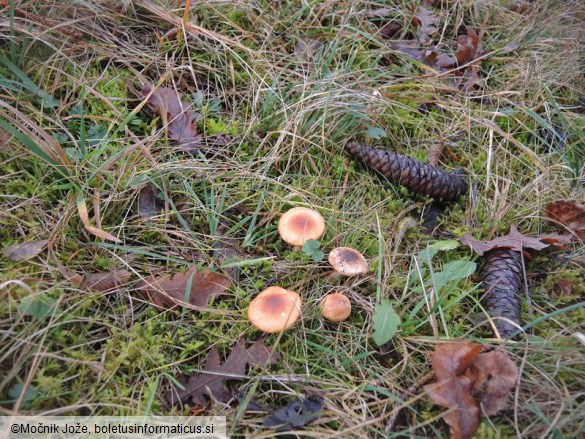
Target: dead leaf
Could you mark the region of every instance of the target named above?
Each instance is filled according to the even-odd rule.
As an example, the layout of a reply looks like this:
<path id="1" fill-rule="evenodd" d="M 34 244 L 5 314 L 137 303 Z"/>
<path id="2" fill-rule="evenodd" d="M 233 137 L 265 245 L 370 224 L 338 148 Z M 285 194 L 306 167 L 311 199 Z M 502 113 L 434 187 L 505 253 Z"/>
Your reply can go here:
<path id="1" fill-rule="evenodd" d="M 438 31 L 437 25 L 439 20 L 437 16 L 430 10 L 423 6 L 419 6 L 416 10 L 412 22 L 417 28 L 417 37 L 419 41 L 423 44 L 429 44 L 432 40 L 432 36 Z"/>
<path id="2" fill-rule="evenodd" d="M 196 116 L 191 110 L 191 106 L 181 101 L 182 96 L 179 92 L 169 87 L 160 87 L 153 90 L 149 87 L 145 85 L 142 89 L 142 94 L 143 98 L 147 98 L 147 104 L 151 110 L 158 113 L 166 127 L 169 138 L 177 142 L 181 150 L 192 152 L 197 151 L 198 147 L 201 143 L 203 137 L 197 133 Z"/>
<path id="3" fill-rule="evenodd" d="M 473 29 L 469 28 L 468 27 L 466 35 L 461 35 L 457 37 L 457 50 L 455 56 L 458 65 L 461 66 L 470 62 L 471 61 L 476 59 L 483 54 L 483 48 L 479 37 Z"/>
<path id="4" fill-rule="evenodd" d="M 314 395 L 306 398 L 302 401 L 297 400 L 277 410 L 263 421 L 264 427 L 275 428 L 275 432 L 282 432 L 305 426 L 311 422 L 320 418 L 324 403 L 324 398 Z"/>
<path id="5" fill-rule="evenodd" d="M 424 386 L 425 391 L 434 402 L 451 410 L 445 417 L 445 421 L 451 428 L 451 437 L 456 439 L 471 438 L 479 426 L 479 410 L 472 393 L 474 380 L 463 374 L 471 365 L 481 350 L 482 346 L 469 343 L 452 343 L 436 346 L 435 351 L 429 354 L 433 369 L 438 382 Z"/>
<path id="6" fill-rule="evenodd" d="M 231 391 L 224 387 L 223 382 L 229 380 L 244 380 L 248 366 L 275 364 L 279 361 L 280 356 L 276 353 L 272 353 L 263 343 L 263 338 L 258 339 L 250 348 L 246 349 L 244 337 L 241 337 L 222 365 L 218 349 L 214 346 L 206 359 L 205 366 L 201 373 L 197 372 L 192 375 L 187 382 L 184 390 L 173 390 L 167 394 L 166 400 L 173 406 L 180 402 L 185 403 L 192 402 L 199 405 L 205 405 L 208 397 L 226 403 L 230 401 L 233 396 Z"/>
<path id="7" fill-rule="evenodd" d="M 473 389 L 474 395 L 479 402 L 479 406 L 485 416 L 492 416 L 496 414 L 506 407 L 510 393 L 515 388 L 518 375 L 518 368 L 505 352 L 495 351 L 491 352 L 480 354 L 466 374 L 475 381 Z"/>
<path id="8" fill-rule="evenodd" d="M 399 34 L 402 29 L 402 25 L 400 23 L 394 22 L 389 22 L 385 24 L 379 29 L 380 36 L 386 39 L 391 39 Z"/>
<path id="9" fill-rule="evenodd" d="M 23 261 L 39 254 L 48 245 L 48 240 L 40 240 L 27 243 L 15 244 L 9 247 L 5 247 L 2 251 L 5 257 L 6 257 L 12 261 L 17 262 Z"/>
<path id="10" fill-rule="evenodd" d="M 569 201 L 559 200 L 549 204 L 545 209 L 545 218 L 548 223 L 554 227 L 561 228 L 565 231 L 569 230 L 581 239 L 585 239 L 585 205 Z"/>
<path id="11" fill-rule="evenodd" d="M 556 281 L 553 287 L 554 296 L 556 297 L 569 296 L 571 295 L 573 285 L 572 284 L 568 279 L 561 279 L 557 281 Z"/>
<path id="12" fill-rule="evenodd" d="M 444 150 L 446 146 L 440 141 L 435 141 L 429 148 L 427 155 L 428 163 L 434 166 L 438 166 Z"/>
<path id="13" fill-rule="evenodd" d="M 508 248 L 520 252 L 525 249 L 541 250 L 549 246 L 549 244 L 543 243 L 540 238 L 532 238 L 520 233 L 515 225 L 511 225 L 509 233 L 505 236 L 499 237 L 489 241 L 481 241 L 477 240 L 469 233 L 460 238 L 461 243 L 469 245 L 478 255 L 482 255 L 486 252 L 498 248 Z"/>
<path id="14" fill-rule="evenodd" d="M 506 353 L 493 351 L 488 353 L 480 354 L 482 346 L 468 342 L 437 345 L 434 352 L 428 354 L 437 380 L 435 383 L 424 386 L 425 391 L 434 402 L 449 409 L 444 421 L 451 427 L 451 437 L 457 439 L 464 439 L 471 438 L 479 426 L 480 410 L 487 416 L 495 415 L 506 406 L 509 395 L 516 384 L 518 373 L 517 367 Z"/>
<path id="15" fill-rule="evenodd" d="M 220 274 L 206 270 L 200 271 L 196 268 L 192 268 L 184 273 L 177 273 L 157 278 L 152 276 L 140 281 L 136 285 L 136 290 L 143 295 L 154 305 L 160 308 L 171 308 L 175 306 L 187 303 L 193 306 L 202 308 L 206 307 L 209 300 L 212 296 L 220 295 L 230 288 L 232 282 L 228 278 Z"/>
<path id="16" fill-rule="evenodd" d="M 79 286 L 90 291 L 101 291 L 103 292 L 112 290 L 126 283 L 130 279 L 131 275 L 128 271 L 122 270 L 114 270 L 109 272 L 95 273 L 91 273 L 85 276 Z"/>
<path id="17" fill-rule="evenodd" d="M 149 219 L 155 217 L 160 216 L 161 212 L 165 210 L 165 202 L 161 197 L 162 193 L 157 189 L 155 185 L 151 183 L 148 183 L 140 189 L 138 200 L 138 208 L 140 216 L 145 219 Z"/>

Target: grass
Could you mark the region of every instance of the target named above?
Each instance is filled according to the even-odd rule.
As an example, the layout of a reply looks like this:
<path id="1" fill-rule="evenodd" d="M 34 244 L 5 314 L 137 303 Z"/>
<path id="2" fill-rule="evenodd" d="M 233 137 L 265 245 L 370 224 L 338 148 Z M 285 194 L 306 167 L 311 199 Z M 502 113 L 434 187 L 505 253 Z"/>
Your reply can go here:
<path id="1" fill-rule="evenodd" d="M 463 338 L 498 345 L 472 317 L 481 310 L 476 277 L 448 284 L 435 295 L 428 287 L 429 275 L 414 259 L 432 240 L 406 220 L 428 201 L 374 175 L 348 157 L 342 148 L 348 139 L 362 139 L 426 161 L 426 149 L 440 136 L 449 148 L 440 166 L 449 169 L 463 167 L 475 182 L 472 193 L 450 207 L 440 221 L 450 240 L 469 232 L 484 240 L 506 233 L 512 223 L 529 235 L 551 231 L 543 219 L 544 206 L 556 199 L 584 200 L 585 118 L 573 105 L 583 93 L 583 9 L 578 2 L 439 2 L 441 40 L 447 47 L 465 25 L 484 30 L 483 45 L 488 52 L 515 42 L 519 47 L 508 54 L 496 54 L 481 63 L 489 106 L 472 96 L 454 92 L 449 80 L 396 53 L 378 34 L 378 29 L 364 17 L 362 10 L 388 6 L 391 18 L 410 26 L 410 3 L 334 2 L 194 2 L 188 15 L 175 1 L 108 2 L 57 3 L 27 0 L 1 2 L 0 35 L 0 238 L 4 246 L 48 238 L 48 249 L 28 261 L 12 262 L 0 254 L 0 413 L 165 414 L 162 398 L 177 375 L 200 370 L 210 349 L 216 345 L 225 358 L 241 334 L 251 341 L 261 335 L 247 323 L 245 311 L 252 298 L 266 286 L 276 284 L 300 292 L 305 303 L 302 322 L 280 337 L 267 336 L 266 345 L 277 343 L 283 358 L 278 367 L 252 370 L 239 389 L 275 408 L 312 393 L 326 397 L 324 416 L 297 434 L 315 437 L 444 437 L 443 409 L 433 404 L 417 385 L 430 370 L 427 354 L 438 341 Z M 522 369 L 519 384 L 507 410 L 483 422 L 476 437 L 580 437 L 585 429 L 583 346 L 585 248 L 578 242 L 563 250 L 543 252 L 526 267 L 531 306 L 525 303 L 522 316 L 528 334 L 518 342 L 500 343 Z M 238 284 L 211 306 L 228 313 L 160 312 L 134 295 L 133 283 L 152 273 L 162 275 L 192 267 L 224 269 L 211 255 L 220 228 L 245 256 Z M 331 279 L 327 262 L 317 262 L 279 241 L 275 226 L 280 215 L 294 205 L 319 209 L 328 224 L 321 251 L 342 245 L 360 249 L 371 263 L 370 275 L 359 279 Z M 198 128 L 205 134 L 232 134 L 234 142 L 190 156 L 177 151 L 157 119 L 134 93 L 141 79 L 178 89 L 199 113 Z M 80 274 L 126 268 L 134 276 L 129 283 L 107 294 L 84 291 L 63 277 L 59 265 Z M 372 317 L 377 302 L 388 297 L 403 320 L 397 336 L 380 348 L 372 342 Z M 323 322 L 315 309 L 320 297 L 336 289 L 349 295 L 354 310 L 349 320 L 337 326 Z M 272 437 L 257 415 L 244 413 L 238 405 L 213 404 L 207 412 L 239 419 L 232 432 L 238 436 Z M 146 223 L 137 213 L 138 190 L 149 180 L 163 191 L 167 209 L 162 216 Z M 431 265 L 435 273 L 456 260 L 482 262 L 460 246 L 434 255 Z M 304 54 L 293 53 L 301 36 L 320 42 Z M 81 222 L 79 199 L 88 207 L 88 225 Z M 571 292 L 559 291 L 558 279 L 568 280 Z M 424 114 L 418 105 L 431 102 L 437 105 Z"/>

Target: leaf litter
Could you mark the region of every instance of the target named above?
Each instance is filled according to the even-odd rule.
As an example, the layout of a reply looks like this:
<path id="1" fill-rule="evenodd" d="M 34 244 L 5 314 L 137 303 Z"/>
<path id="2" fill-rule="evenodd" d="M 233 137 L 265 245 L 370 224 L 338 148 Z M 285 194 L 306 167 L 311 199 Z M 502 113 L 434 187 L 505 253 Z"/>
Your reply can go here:
<path id="1" fill-rule="evenodd" d="M 203 308 L 207 306 L 208 302 L 212 297 L 221 295 L 231 287 L 231 280 L 227 277 L 218 273 L 207 270 L 200 271 L 196 268 L 192 268 L 184 273 L 175 273 L 160 277 L 150 276 L 140 281 L 136 285 L 136 290 L 156 307 L 164 309 L 187 304 L 199 308 Z"/>
<path id="2" fill-rule="evenodd" d="M 560 228 L 563 232 L 575 235 L 581 239 L 585 239 L 585 205 L 569 201 L 559 200 L 549 204 L 545 209 L 545 219 L 552 227 Z"/>
<path id="3" fill-rule="evenodd" d="M 198 133 L 197 126 L 198 115 L 192 109 L 192 105 L 186 103 L 182 101 L 182 94 L 176 90 L 170 87 L 160 87 L 154 89 L 148 85 L 144 85 L 141 91 L 141 97 L 145 99 L 148 107 L 159 115 L 165 125 L 169 138 L 178 144 L 178 150 L 194 154 L 206 142 L 215 146 L 222 146 L 229 142 L 230 137 L 226 135 L 220 135 L 205 137 Z"/>
<path id="4" fill-rule="evenodd" d="M 138 197 L 138 210 L 141 217 L 145 219 L 151 219 L 162 214 L 160 212 L 165 210 L 165 204 L 162 193 L 157 189 L 155 185 L 149 182 L 140 189 Z"/>
<path id="5" fill-rule="evenodd" d="M 48 243 L 48 240 L 40 240 L 26 243 L 15 244 L 11 246 L 5 247 L 2 251 L 5 257 L 14 262 L 18 262 L 26 260 L 38 255 L 44 250 Z"/>
<path id="6" fill-rule="evenodd" d="M 492 416 L 506 408 L 509 395 L 516 385 L 518 377 L 518 368 L 505 352 L 495 351 L 480 353 L 483 346 L 467 342 L 438 344 L 434 352 L 428 353 L 437 382 L 424 386 L 425 392 L 435 403 L 448 408 L 449 412 L 444 416 L 445 422 L 451 427 L 451 437 L 455 439 L 464 439 L 471 438 L 478 429 L 481 415 Z"/>
<path id="7" fill-rule="evenodd" d="M 205 366 L 202 371 L 193 373 L 189 378 L 182 376 L 180 380 L 185 383 L 183 391 L 175 388 L 166 395 L 167 402 L 172 406 L 182 403 L 187 404 L 191 402 L 200 405 L 205 405 L 208 399 L 215 400 L 225 403 L 229 402 L 234 396 L 233 392 L 224 386 L 224 382 L 230 380 L 240 381 L 246 379 L 247 368 L 254 366 L 265 366 L 269 364 L 277 364 L 280 360 L 280 355 L 264 345 L 263 338 L 257 339 L 250 348 L 246 348 L 246 340 L 242 335 L 224 362 L 221 363 L 219 351 L 215 345 L 205 360 Z"/>

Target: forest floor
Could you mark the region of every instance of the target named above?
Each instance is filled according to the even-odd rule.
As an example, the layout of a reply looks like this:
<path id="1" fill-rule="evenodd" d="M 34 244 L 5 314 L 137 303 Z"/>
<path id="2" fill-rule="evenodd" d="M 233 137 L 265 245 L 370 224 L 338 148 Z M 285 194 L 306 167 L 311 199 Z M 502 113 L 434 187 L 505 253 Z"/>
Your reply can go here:
<path id="1" fill-rule="evenodd" d="M 585 436 L 585 248 L 582 239 L 528 253 L 522 266 L 522 306 L 519 336 L 505 341 L 494 336 L 483 304 L 479 273 L 485 260 L 459 239 L 467 233 L 484 242 L 505 235 L 513 225 L 528 238 L 562 232 L 545 219 L 546 206 L 558 200 L 585 202 L 585 9 L 581 1 L 339 1 L 210 1 L 185 2 L 173 0 L 75 1 L 0 0 L 0 335 L 0 414 L 91 415 L 200 414 L 227 416 L 230 434 L 242 437 L 274 437 L 275 431 L 262 424 L 268 414 L 247 409 L 241 398 L 275 409 L 295 401 L 310 401 L 320 408 L 311 422 L 292 430 L 300 437 L 448 437 L 445 407 L 435 404 L 423 386 L 434 381 L 429 353 L 446 342 L 466 340 L 506 354 L 517 367 L 517 378 L 503 410 L 481 419 L 475 438 L 534 437 L 574 438 Z M 443 170 L 463 169 L 470 183 L 467 194 L 445 206 L 431 233 L 422 227 L 430 199 L 389 181 L 350 156 L 344 146 L 353 140 L 427 161 L 429 150 Z M 263 335 L 247 321 L 247 306 L 260 291 L 274 284 L 299 293 L 303 301 L 301 320 L 289 331 L 264 336 L 264 345 L 275 348 L 270 363 L 257 366 L 227 360 L 239 341 L 248 347 Z M 231 285 L 200 309 L 184 305 L 161 310 L 136 282 L 192 270 L 217 272 Z M 283 213 L 298 205 L 318 210 L 327 221 L 322 240 L 301 252 L 280 240 L 276 224 Z M 196 378 L 216 354 L 240 375 L 216 381 L 230 396 L 197 391 L 171 408 L 166 397 L 182 375 Z M 355 247 L 371 264 L 366 276 L 334 277 L 326 254 L 337 246 Z M 352 315 L 341 324 L 323 321 L 317 304 L 331 291 L 342 291 L 352 302 Z M 420 256 L 431 245 L 437 252 L 424 268 Z M 455 263 L 469 270 L 463 276 L 446 270 Z M 394 320 L 398 327 L 379 325 L 380 314 Z M 183 276 L 183 291 L 200 278 Z M 432 272 L 445 274 L 439 286 Z"/>

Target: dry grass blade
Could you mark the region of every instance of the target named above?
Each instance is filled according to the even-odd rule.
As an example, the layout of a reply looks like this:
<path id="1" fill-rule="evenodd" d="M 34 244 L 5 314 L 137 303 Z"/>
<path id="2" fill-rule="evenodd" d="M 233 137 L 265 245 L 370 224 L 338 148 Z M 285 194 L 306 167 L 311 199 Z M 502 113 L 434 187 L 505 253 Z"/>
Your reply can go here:
<path id="1" fill-rule="evenodd" d="M 87 206 L 82 194 L 78 194 L 76 197 L 76 202 L 79 216 L 85 228 L 91 233 L 96 236 L 100 238 L 118 243 L 122 242 L 118 238 L 107 232 L 103 230 L 92 225 L 89 219 L 89 216 Z"/>

